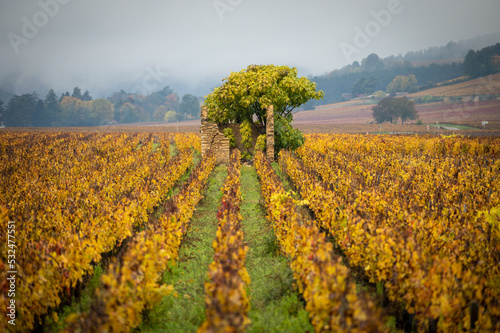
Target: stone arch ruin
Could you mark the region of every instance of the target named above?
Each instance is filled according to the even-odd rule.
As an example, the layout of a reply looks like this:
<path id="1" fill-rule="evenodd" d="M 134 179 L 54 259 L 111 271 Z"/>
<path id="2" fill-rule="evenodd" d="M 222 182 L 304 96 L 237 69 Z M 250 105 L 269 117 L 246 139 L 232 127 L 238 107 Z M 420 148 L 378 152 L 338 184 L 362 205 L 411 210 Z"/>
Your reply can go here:
<path id="1" fill-rule="evenodd" d="M 235 136 L 237 147 L 238 149 L 242 150 L 241 137 L 239 130 L 239 124 L 218 125 L 217 123 L 208 121 L 208 113 L 206 107 L 202 105 L 201 112 L 201 148 L 202 156 L 204 156 L 210 151 L 214 152 L 218 164 L 225 164 L 229 163 L 230 153 L 231 153 L 230 140 L 224 136 L 223 131 L 226 127 L 231 127 Z M 274 109 L 272 105 L 267 110 L 267 119 L 265 131 L 266 135 L 266 155 L 268 159 L 273 160 L 274 156 Z M 253 141 L 250 150 L 253 153 L 257 138 L 262 133 L 256 128 L 252 128 L 252 137 Z"/>

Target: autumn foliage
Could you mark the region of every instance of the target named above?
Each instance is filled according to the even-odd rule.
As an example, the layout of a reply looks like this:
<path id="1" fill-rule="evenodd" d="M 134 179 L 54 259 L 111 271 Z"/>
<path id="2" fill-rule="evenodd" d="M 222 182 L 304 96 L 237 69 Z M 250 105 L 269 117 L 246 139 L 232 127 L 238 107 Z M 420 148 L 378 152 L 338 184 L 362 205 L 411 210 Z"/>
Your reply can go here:
<path id="1" fill-rule="evenodd" d="M 217 216 L 219 225 L 213 246 L 215 251 L 214 261 L 210 264 L 208 273 L 209 281 L 205 282 L 206 298 L 206 320 L 197 332 L 244 332 L 246 326 L 251 322 L 247 314 L 250 308 L 250 304 L 246 291 L 246 287 L 250 282 L 250 278 L 245 267 L 245 260 L 248 246 L 244 245 L 244 236 L 241 227 L 242 217 L 240 213 L 241 194 L 240 177 L 240 154 L 237 149 L 232 155 L 225 184 L 222 189 L 223 195 Z"/>
<path id="2" fill-rule="evenodd" d="M 348 268 L 341 263 L 342 259 L 333 253 L 333 244 L 326 239 L 326 235 L 320 231 L 316 223 L 303 217 L 296 208 L 296 204 L 304 204 L 308 202 L 296 202 L 289 193 L 285 192 L 270 165 L 261 152 L 257 152 L 255 162 L 257 172 L 261 181 L 262 192 L 266 205 L 268 216 L 271 222 L 282 251 L 290 260 L 290 265 L 299 289 L 306 302 L 306 308 L 316 332 L 372 332 L 385 331 L 383 317 L 380 310 L 368 294 L 356 291 L 356 285 Z"/>
<path id="3" fill-rule="evenodd" d="M 191 153 L 186 151 L 170 159 L 170 142 L 174 137 L 170 134 L 138 134 L 67 132 L 5 132 L 0 136 L 1 164 L 0 209 L 3 213 L 0 228 L 1 243 L 6 244 L 6 229 L 8 220 L 16 221 L 16 254 L 17 272 L 24 279 L 16 288 L 17 331 L 25 331 L 34 328 L 37 322 L 49 309 L 57 307 L 61 302 L 107 253 L 111 252 L 145 225 L 153 208 L 165 198 L 169 190 L 191 164 Z M 6 269 L 1 269 L 0 274 L 1 289 L 6 288 Z M 0 304 L 6 308 L 8 300 L 6 293 L 1 293 Z M 7 268 L 6 252 L 2 252 L 0 266 Z M 1 327 L 6 327 L 6 316 L 0 319 Z M 178 147 L 183 145 L 179 135 Z"/>
<path id="4" fill-rule="evenodd" d="M 209 154 L 193 172 L 187 182 L 178 194 L 167 202 L 164 215 L 157 222 L 135 236 L 129 243 L 124 255 L 111 264 L 106 274 L 101 277 L 103 288 L 97 291 L 96 299 L 89 313 L 82 316 L 76 314 L 67 320 L 72 324 L 67 331 L 116 332 L 127 332 L 139 325 L 142 320 L 142 312 L 146 309 L 150 309 L 161 300 L 162 296 L 167 295 L 173 291 L 173 285 L 159 285 L 158 282 L 168 263 L 174 264 L 177 257 L 182 238 L 189 227 L 189 223 L 197 203 L 203 196 L 203 191 L 211 172 L 215 165 L 215 158 Z"/>
<path id="5" fill-rule="evenodd" d="M 439 331 L 500 331 L 500 294 L 498 257 L 500 259 L 499 196 L 500 163 L 498 159 L 500 142 L 494 138 L 481 139 L 335 135 L 311 135 L 297 153 L 300 159 L 287 151 L 280 156 L 280 163 L 294 182 L 316 217 L 319 225 L 330 233 L 349 260 L 351 265 L 360 267 L 371 282 L 383 284 L 389 299 L 404 305 L 407 312 L 415 316 L 417 329 L 422 332 L 433 326 Z"/>
<path id="6" fill-rule="evenodd" d="M 287 259 L 315 332 L 384 332 L 390 330 L 388 323 L 420 332 L 500 332 L 500 139 L 492 137 L 356 135 L 306 134 L 304 145 L 294 151 L 281 150 L 277 166 L 289 177 L 297 193 L 287 192 L 261 150 L 256 152 L 254 165 L 260 180 L 263 203 L 281 252 Z M 88 311 L 74 313 L 65 319 L 67 332 L 128 332 L 140 326 L 145 311 L 151 309 L 166 295 L 175 292 L 173 286 L 159 283 L 166 268 L 176 264 L 181 244 L 216 163 L 214 156 L 208 154 L 193 168 L 193 150 L 201 150 L 199 134 L 80 131 L 5 131 L 0 133 L 0 244 L 6 244 L 9 220 L 15 222 L 17 283 L 16 288 L 16 326 L 8 326 L 6 316 L 0 319 L 0 329 L 23 332 L 39 328 L 47 314 L 58 322 L 57 310 L 61 304 L 68 301 L 91 274 L 95 265 L 102 264 L 104 271 Z M 231 158 L 217 214 L 218 228 L 212 247 L 216 250 L 205 281 L 205 320 L 198 332 L 243 332 L 252 326 L 249 317 L 251 291 L 245 264 L 248 248 L 244 240 L 242 226 L 245 222 L 240 214 L 242 198 L 240 152 L 236 150 Z M 6 308 L 10 301 L 7 292 L 8 251 L 0 251 L 0 306 Z M 384 305 L 360 284 L 378 288 L 384 299 Z M 178 180 L 190 170 L 182 185 Z M 394 307 L 401 315 L 395 319 Z"/>

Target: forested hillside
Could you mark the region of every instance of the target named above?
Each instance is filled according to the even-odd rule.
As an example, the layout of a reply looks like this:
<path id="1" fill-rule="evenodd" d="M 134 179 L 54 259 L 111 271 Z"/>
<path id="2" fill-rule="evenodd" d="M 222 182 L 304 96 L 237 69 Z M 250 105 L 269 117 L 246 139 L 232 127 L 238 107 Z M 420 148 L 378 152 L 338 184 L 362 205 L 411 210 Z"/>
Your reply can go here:
<path id="1" fill-rule="evenodd" d="M 399 92 L 391 87 L 392 82 L 403 79 L 413 81 L 408 90 L 398 90 L 408 92 L 415 92 L 431 88 L 444 82 L 457 79 L 462 80 L 484 76 L 500 72 L 500 44 L 493 45 L 476 51 L 472 49 L 464 51 L 464 44 L 450 43 L 446 46 L 439 48 L 430 48 L 424 51 L 416 52 L 411 52 L 404 56 L 393 56 L 382 59 L 376 54 L 371 54 L 360 63 L 356 61 L 352 64 L 324 75 L 312 77 L 311 80 L 317 83 L 319 89 L 325 92 L 324 101 L 311 101 L 306 105 L 306 109 L 311 109 L 315 106 L 346 101 L 361 95 L 368 95 L 380 91 L 392 93 Z M 447 56 L 450 61 L 443 61 Z M 421 63 L 428 63 L 432 62 L 426 66 Z"/>

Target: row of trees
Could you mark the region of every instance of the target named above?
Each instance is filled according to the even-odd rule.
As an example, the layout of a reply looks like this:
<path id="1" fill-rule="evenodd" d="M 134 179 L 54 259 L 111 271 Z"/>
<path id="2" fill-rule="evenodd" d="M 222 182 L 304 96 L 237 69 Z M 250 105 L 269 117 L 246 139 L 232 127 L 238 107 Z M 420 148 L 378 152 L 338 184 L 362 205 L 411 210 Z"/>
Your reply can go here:
<path id="1" fill-rule="evenodd" d="M 11 98 L 6 106 L 0 100 L 0 121 L 7 126 L 18 127 L 26 127 L 37 126 L 41 127 L 60 126 L 95 126 L 116 123 L 126 123 L 146 121 L 173 121 L 200 117 L 200 105 L 197 97 L 189 94 L 184 95 L 182 99 L 168 87 L 147 96 L 137 94 L 127 93 L 123 90 L 106 99 L 102 98 L 94 100 L 86 90 L 82 95 L 80 87 L 75 87 L 71 95 L 67 92 L 63 93 L 59 98 L 52 88 L 43 100 L 35 93 L 22 95 Z"/>
<path id="2" fill-rule="evenodd" d="M 42 127 L 55 126 L 94 126 L 113 119 L 113 104 L 105 99 L 101 99 L 93 100 L 89 98 L 82 99 L 64 94 L 59 98 L 51 89 L 44 99 L 39 98 L 36 93 L 30 94 L 17 95 L 10 99 L 6 107 L 2 107 L 0 119 L 6 126 L 19 127 L 25 127 L 38 126 Z"/>
<path id="3" fill-rule="evenodd" d="M 465 74 L 473 78 L 494 74 L 500 72 L 500 43 L 497 43 L 496 45 L 484 48 L 478 51 L 470 50 L 467 54 L 464 61 L 464 70 Z"/>
<path id="4" fill-rule="evenodd" d="M 400 92 L 410 92 L 410 93 L 418 91 L 419 89 L 418 81 L 414 74 L 408 75 L 399 75 L 394 78 L 388 85 L 385 90 L 387 93 L 394 94 Z M 352 90 L 352 96 L 368 95 L 373 94 L 378 91 L 376 90 L 379 82 L 379 78 L 373 75 L 369 77 L 363 77 L 354 83 Z M 431 81 L 425 87 L 429 87 L 436 86 Z"/>
<path id="5" fill-rule="evenodd" d="M 123 90 L 115 93 L 108 98 L 115 106 L 115 119 L 121 123 L 125 123 L 147 121 L 163 121 L 168 112 L 167 120 L 172 121 L 199 118 L 200 114 L 200 103 L 198 98 L 190 94 L 186 94 L 182 98 L 167 86 L 162 89 L 147 96 L 128 93 Z"/>
<path id="6" fill-rule="evenodd" d="M 89 91 L 87 90 L 82 94 L 81 90 L 78 86 L 73 89 L 73 93 L 70 95 L 68 91 L 67 92 L 62 94 L 59 100 L 60 102 L 65 97 L 70 97 L 76 98 L 82 101 L 87 102 L 92 100 L 92 98 L 90 95 Z"/>

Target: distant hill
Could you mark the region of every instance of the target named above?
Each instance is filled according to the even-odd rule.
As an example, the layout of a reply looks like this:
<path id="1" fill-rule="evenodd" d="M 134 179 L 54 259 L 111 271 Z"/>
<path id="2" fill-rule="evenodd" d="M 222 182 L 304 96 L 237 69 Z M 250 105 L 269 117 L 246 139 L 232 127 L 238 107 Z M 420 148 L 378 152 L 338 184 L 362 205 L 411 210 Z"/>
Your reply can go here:
<path id="1" fill-rule="evenodd" d="M 377 54 L 371 54 L 360 62 L 357 61 L 340 69 L 336 69 L 324 75 L 310 77 L 317 85 L 318 89 L 325 92 L 323 101 L 312 100 L 305 105 L 306 110 L 312 109 L 316 106 L 347 101 L 354 97 L 361 95 L 368 95 L 380 90 L 386 91 L 388 85 L 397 76 L 406 76 L 414 74 L 418 82 L 419 90 L 434 86 L 440 82 L 452 80 L 469 74 L 464 67 L 464 63 L 470 50 L 478 50 L 500 42 L 500 33 L 497 33 L 457 42 L 449 42 L 446 46 L 436 47 L 431 47 L 425 50 L 409 52 L 405 55 L 395 55 L 381 59 Z M 484 64 L 479 61 L 472 61 L 472 65 L 483 66 Z M 487 71 L 480 76 L 491 73 Z M 477 54 L 483 54 L 479 50 Z"/>
<path id="2" fill-rule="evenodd" d="M 432 101 L 426 104 L 417 104 L 416 108 L 419 113 L 420 120 L 425 124 L 441 123 L 464 124 L 480 127 L 481 121 L 485 120 L 489 121 L 489 127 L 500 129 L 500 102 L 497 98 L 500 94 L 500 73 L 450 85 L 433 88 L 408 95 L 408 97 L 419 98 L 428 96 L 441 98 L 438 102 Z M 378 101 L 367 98 L 359 98 L 351 101 L 319 106 L 313 111 L 301 111 L 294 114 L 294 126 L 322 124 L 323 126 L 345 124 L 365 124 L 373 122 L 372 108 Z M 482 96 L 477 100 L 469 99 L 472 96 Z M 448 101 L 443 101 L 443 97 L 449 97 Z"/>
<path id="3" fill-rule="evenodd" d="M 409 52 L 402 56 L 401 55 L 394 58 L 415 63 L 440 63 L 440 60 L 446 60 L 451 59 L 456 60 L 463 59 L 469 50 L 478 50 L 483 48 L 500 42 L 500 32 L 498 33 L 481 36 L 478 36 L 473 38 L 456 42 L 451 41 L 446 46 L 430 47 L 424 50 L 414 51 Z M 390 57 L 383 60 L 391 58 Z"/>
<path id="4" fill-rule="evenodd" d="M 500 95 L 500 73 L 495 74 L 456 84 L 443 86 L 421 91 L 407 95 L 410 97 L 421 97 L 428 96 L 441 97 L 464 96 L 491 95 Z"/>
<path id="5" fill-rule="evenodd" d="M 7 105 L 9 100 L 13 97 L 14 97 L 14 94 L 11 93 L 0 88 L 0 100 L 4 102 L 4 106 L 6 106 Z"/>

